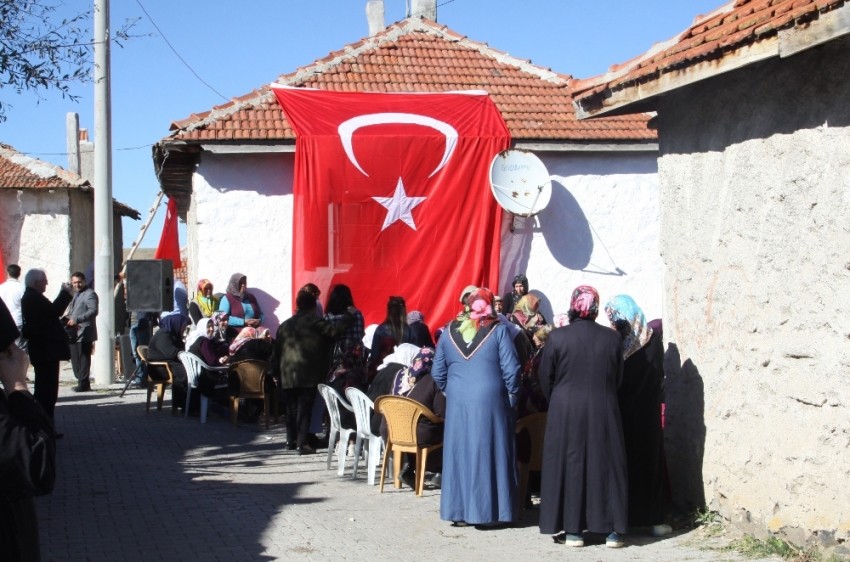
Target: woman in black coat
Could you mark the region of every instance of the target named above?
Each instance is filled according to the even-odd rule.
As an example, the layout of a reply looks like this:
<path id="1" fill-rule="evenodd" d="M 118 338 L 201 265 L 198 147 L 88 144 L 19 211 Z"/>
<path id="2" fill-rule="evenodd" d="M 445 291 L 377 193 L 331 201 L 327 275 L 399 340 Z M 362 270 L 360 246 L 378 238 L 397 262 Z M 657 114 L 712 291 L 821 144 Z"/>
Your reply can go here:
<path id="1" fill-rule="evenodd" d="M 598 293 L 590 286 L 580 286 L 573 291 L 569 312 L 570 324 L 551 331 L 544 348 L 538 372 L 540 385 L 549 402 L 541 479 L 540 532 L 552 535 L 556 542 L 577 546 L 583 546 L 582 530 L 607 534 L 606 544 L 610 547 L 623 547 L 622 535 L 628 531 L 627 470 L 622 425 L 616 392 L 622 380 L 623 368 L 622 341 L 618 333 L 595 322 L 599 305 Z"/>
<path id="2" fill-rule="evenodd" d="M 184 351 L 184 332 L 189 323 L 188 318 L 179 314 L 170 314 L 160 319 L 158 332 L 154 333 L 148 346 L 148 360 L 153 361 L 167 361 L 173 377 L 172 388 L 172 401 L 179 408 L 185 408 L 186 391 L 188 384 L 188 378 L 184 367 L 178 356 L 179 352 Z M 155 367 L 149 367 L 149 376 L 154 379 L 168 377 L 164 373 L 160 373 Z"/>

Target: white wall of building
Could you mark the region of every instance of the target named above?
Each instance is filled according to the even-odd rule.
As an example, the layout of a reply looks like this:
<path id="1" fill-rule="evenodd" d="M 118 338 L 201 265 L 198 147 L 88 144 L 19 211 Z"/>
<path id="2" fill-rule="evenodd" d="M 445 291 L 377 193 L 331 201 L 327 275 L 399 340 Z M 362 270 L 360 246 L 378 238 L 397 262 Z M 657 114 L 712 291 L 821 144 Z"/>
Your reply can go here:
<path id="1" fill-rule="evenodd" d="M 581 283 L 595 286 L 604 300 L 622 292 L 632 295 L 645 311 L 648 319 L 661 317 L 662 271 L 658 249 L 659 231 L 659 204 L 655 152 L 640 154 L 540 154 L 552 175 L 559 176 L 548 208 L 531 219 L 516 218 L 514 233 L 508 230 L 509 216 L 503 217 L 501 284 L 497 292 L 504 293 L 516 272 L 523 271 L 529 277 L 531 290 L 542 297 L 542 310 L 550 321 L 554 313 L 567 312 L 571 290 Z M 212 280 L 217 291 L 224 291 L 230 275 L 238 271 L 247 275 L 249 285 L 269 319 L 266 323 L 272 329 L 291 315 L 292 178 L 294 154 L 236 155 L 215 155 L 204 152 L 193 182 L 194 195 L 187 217 L 190 285 L 203 277 Z"/>

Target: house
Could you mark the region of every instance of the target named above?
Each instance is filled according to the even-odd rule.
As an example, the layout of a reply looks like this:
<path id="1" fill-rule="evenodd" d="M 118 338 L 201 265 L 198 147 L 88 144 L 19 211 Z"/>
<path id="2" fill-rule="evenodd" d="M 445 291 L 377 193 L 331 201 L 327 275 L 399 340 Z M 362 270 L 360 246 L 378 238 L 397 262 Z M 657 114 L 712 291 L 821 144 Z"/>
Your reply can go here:
<path id="1" fill-rule="evenodd" d="M 658 169 L 661 187 L 661 250 L 664 272 L 664 334 L 670 348 L 667 356 L 668 452 L 675 497 L 693 506 L 706 504 L 746 530 L 762 536 L 769 532 L 798 544 L 817 543 L 847 555 L 850 532 L 850 476 L 848 458 L 850 427 L 847 375 L 850 370 L 850 259 L 850 105 L 850 7 L 842 0 L 736 0 L 698 19 L 679 35 L 602 76 L 574 82 L 577 114 L 588 123 L 595 119 L 655 110 L 660 142 Z"/>
<path id="2" fill-rule="evenodd" d="M 459 34 L 426 18 L 407 18 L 277 79 L 275 84 L 337 91 L 430 92 L 486 90 L 506 121 L 514 147 L 535 152 L 556 179 L 550 205 L 533 218 L 502 216 L 500 279 L 496 292 L 505 292 L 517 271 L 527 273 L 532 291 L 541 296 L 545 317 L 568 310 L 571 289 L 580 284 L 594 284 L 604 297 L 628 291 L 653 318 L 661 315 L 662 272 L 658 246 L 657 140 L 645 114 L 579 122 L 574 115 L 569 77 L 534 65 Z M 190 279 L 209 278 L 220 291 L 235 270 L 246 274 L 272 327 L 291 314 L 294 295 L 291 279 L 292 250 L 294 133 L 268 84 L 217 107 L 171 123 L 171 133 L 154 146 L 154 165 L 163 191 L 178 202 L 180 214 L 187 224 L 187 257 Z M 364 310 L 367 322 L 381 322 L 386 310 Z M 433 297 L 458 298 L 433 287 Z M 408 309 L 420 308 L 424 303 L 408 302 Z"/>
<path id="3" fill-rule="evenodd" d="M 50 284 L 47 294 L 54 295 L 74 271 L 87 271 L 94 261 L 94 197 L 91 183 L 75 173 L 20 153 L 10 146 L 0 143 L 0 249 L 6 264 L 18 263 L 24 272 L 33 268 L 45 269 Z M 121 218 L 125 217 L 140 220 L 139 212 L 117 201 L 113 201 L 114 254 L 116 258 L 115 270 L 119 272 L 121 252 L 122 230 Z"/>

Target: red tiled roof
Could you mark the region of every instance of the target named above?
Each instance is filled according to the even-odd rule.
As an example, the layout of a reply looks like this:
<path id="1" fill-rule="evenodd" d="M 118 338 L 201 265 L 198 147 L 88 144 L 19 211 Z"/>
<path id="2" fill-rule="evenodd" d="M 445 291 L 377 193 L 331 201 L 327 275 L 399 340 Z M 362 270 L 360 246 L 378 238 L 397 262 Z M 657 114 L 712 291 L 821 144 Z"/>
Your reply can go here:
<path id="1" fill-rule="evenodd" d="M 564 141 L 654 141 L 657 133 L 647 127 L 648 117 L 644 115 L 630 115 L 583 122 L 575 119 L 569 76 L 556 73 L 464 37 L 430 20 L 410 18 L 390 26 L 380 33 L 350 45 L 291 73 L 280 76 L 276 82 L 284 85 L 341 91 L 363 91 L 392 92 L 399 91 L 438 92 L 475 89 L 488 91 L 504 118 L 513 138 L 517 140 Z M 162 141 L 244 141 L 291 140 L 295 137 L 269 86 L 265 86 L 208 111 L 171 123 L 172 134 Z"/>
<path id="2" fill-rule="evenodd" d="M 79 189 L 85 191 L 93 190 L 91 184 L 86 180 L 74 173 L 44 161 L 30 157 L 20 153 L 10 146 L 0 143 L 0 189 Z M 121 215 L 138 220 L 140 216 L 139 212 L 117 201 L 113 200 L 114 209 Z"/>
<path id="3" fill-rule="evenodd" d="M 704 61 L 716 61 L 731 57 L 744 48 L 776 37 L 780 31 L 796 27 L 804 28 L 827 12 L 840 8 L 845 4 L 845 0 L 733 0 L 706 15 L 697 17 L 689 28 L 672 39 L 656 45 L 646 53 L 622 64 L 613 66 L 606 74 L 582 80 L 570 80 L 577 102 L 584 106 L 589 98 L 598 98 L 615 91 L 660 80 L 664 75 L 695 66 Z"/>

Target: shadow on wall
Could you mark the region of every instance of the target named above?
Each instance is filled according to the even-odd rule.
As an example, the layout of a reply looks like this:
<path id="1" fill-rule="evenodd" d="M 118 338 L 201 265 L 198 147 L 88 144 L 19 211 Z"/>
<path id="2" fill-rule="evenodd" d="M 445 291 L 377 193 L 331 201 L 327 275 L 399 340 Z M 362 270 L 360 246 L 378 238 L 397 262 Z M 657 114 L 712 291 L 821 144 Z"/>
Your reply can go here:
<path id="1" fill-rule="evenodd" d="M 550 202 L 546 209 L 539 214 L 540 230 L 553 257 L 559 265 L 572 270 L 581 270 L 587 267 L 590 261 L 594 246 L 591 228 L 587 218 L 574 196 L 564 187 L 554 182 Z"/>
<path id="2" fill-rule="evenodd" d="M 673 506 L 676 511 L 687 513 L 706 505 L 703 477 L 703 464 L 706 433 L 704 414 L 704 384 L 697 368 L 689 358 L 682 364 L 679 350 L 675 343 L 669 343 L 664 362 L 665 380 L 666 426 L 664 432 L 666 454 L 672 491 Z"/>
<path id="3" fill-rule="evenodd" d="M 256 287 L 250 287 L 249 291 L 256 299 L 264 315 L 264 320 L 262 326 L 269 329 L 274 337 L 276 331 L 279 326 L 279 321 L 275 312 L 280 304 L 280 301 L 265 291 Z"/>

